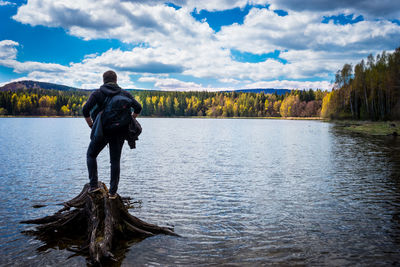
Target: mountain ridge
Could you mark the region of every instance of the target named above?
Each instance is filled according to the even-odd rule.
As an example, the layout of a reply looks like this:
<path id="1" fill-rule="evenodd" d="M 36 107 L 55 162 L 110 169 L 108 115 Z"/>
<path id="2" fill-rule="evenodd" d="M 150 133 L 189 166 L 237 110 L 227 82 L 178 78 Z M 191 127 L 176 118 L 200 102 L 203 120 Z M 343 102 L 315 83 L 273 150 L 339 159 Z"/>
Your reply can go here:
<path id="1" fill-rule="evenodd" d="M 63 85 L 52 83 L 35 81 L 33 80 L 22 80 L 8 83 L 1 87 L 0 86 L 0 91 L 14 91 L 32 89 L 42 89 L 64 91 L 93 91 L 98 88 L 90 89 L 84 89 Z M 222 90 L 219 92 L 231 92 L 254 93 L 259 93 L 263 92 L 266 94 L 272 94 L 276 93 L 279 95 L 283 95 L 291 91 L 290 89 L 285 89 L 263 88 L 256 88 L 252 89 L 248 89 L 226 90 Z M 162 90 L 140 89 L 125 89 L 131 91 L 160 91 Z"/>

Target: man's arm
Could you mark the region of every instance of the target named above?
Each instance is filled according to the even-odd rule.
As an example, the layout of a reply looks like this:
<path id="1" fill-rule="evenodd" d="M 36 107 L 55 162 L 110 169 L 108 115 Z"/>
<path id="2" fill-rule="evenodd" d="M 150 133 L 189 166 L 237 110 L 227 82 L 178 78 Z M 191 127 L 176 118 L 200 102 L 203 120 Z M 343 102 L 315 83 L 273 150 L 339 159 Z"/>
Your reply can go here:
<path id="1" fill-rule="evenodd" d="M 134 112 L 132 112 L 132 117 L 136 119 L 140 113 L 142 109 L 142 107 L 140 103 L 135 99 L 133 99 L 133 106 Z"/>
<path id="2" fill-rule="evenodd" d="M 93 122 L 90 116 L 90 111 L 96 104 L 96 97 L 95 99 L 94 93 L 92 93 L 89 98 L 87 102 L 85 104 L 82 109 L 82 112 L 86 122 L 91 129 L 91 126 L 92 128 Z"/>
<path id="3" fill-rule="evenodd" d="M 134 111 L 135 112 L 131 112 L 133 113 L 131 114 L 133 118 L 137 118 L 141 111 L 142 111 L 142 107 L 140 103 L 135 99 L 131 93 L 125 91 L 126 94 L 131 98 L 133 102 L 132 103 L 132 107 Z"/>

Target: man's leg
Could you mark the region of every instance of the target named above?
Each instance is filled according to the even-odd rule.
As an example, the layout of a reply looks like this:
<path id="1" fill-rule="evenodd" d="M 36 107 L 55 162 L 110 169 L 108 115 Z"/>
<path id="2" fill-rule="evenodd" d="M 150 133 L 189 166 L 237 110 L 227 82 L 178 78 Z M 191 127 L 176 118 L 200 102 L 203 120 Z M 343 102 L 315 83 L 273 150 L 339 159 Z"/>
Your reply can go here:
<path id="1" fill-rule="evenodd" d="M 87 164 L 89 176 L 90 183 L 90 187 L 95 189 L 98 185 L 98 176 L 97 165 L 97 161 L 96 159 L 99 153 L 100 153 L 107 143 L 106 141 L 98 142 L 96 142 L 92 140 L 89 145 L 87 152 Z"/>
<path id="2" fill-rule="evenodd" d="M 110 156 L 111 170 L 110 189 L 109 193 L 112 195 L 115 195 L 117 191 L 120 175 L 120 161 L 122 149 L 125 140 L 123 136 L 115 135 L 110 138 L 109 143 Z"/>

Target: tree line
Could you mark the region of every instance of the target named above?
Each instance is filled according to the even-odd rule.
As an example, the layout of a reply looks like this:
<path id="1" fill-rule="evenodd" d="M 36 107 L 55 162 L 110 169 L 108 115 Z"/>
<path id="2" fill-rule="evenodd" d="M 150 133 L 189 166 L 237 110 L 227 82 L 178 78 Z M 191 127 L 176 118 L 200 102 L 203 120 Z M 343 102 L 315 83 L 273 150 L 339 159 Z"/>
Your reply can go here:
<path id="1" fill-rule="evenodd" d="M 323 100 L 321 116 L 327 118 L 341 119 L 384 120 L 393 120 L 400 119 L 400 46 L 392 53 L 383 52 L 375 57 L 370 54 L 365 62 L 364 60 L 354 66 L 349 64 L 345 64 L 342 69 L 337 71 L 335 80 L 336 84 L 336 88 L 326 94 Z"/>
<path id="2" fill-rule="evenodd" d="M 178 92 L 143 90 L 132 91 L 133 96 L 143 105 L 142 116 L 148 116 L 166 117 L 175 116 L 238 117 L 319 117 L 323 99 L 326 94 L 323 90 L 295 90 L 284 95 L 257 93 L 227 92 Z M 82 116 L 82 108 L 91 92 L 77 91 L 63 91 L 44 89 L 21 89 L 14 91 L 0 91 L 0 115 L 57 116 Z"/>
<path id="3" fill-rule="evenodd" d="M 0 115 L 20 115 L 37 116 L 78 116 L 82 114 L 81 111 L 82 107 L 86 101 L 90 92 L 72 91 L 63 91 L 43 89 L 19 89 L 15 91 L 0 91 Z"/>
<path id="4" fill-rule="evenodd" d="M 221 117 L 320 117 L 336 119 L 389 120 L 400 119 L 400 46 L 392 53 L 383 52 L 375 57 L 371 55 L 354 66 L 346 63 L 342 69 L 337 71 L 335 78 L 335 86 L 331 92 L 319 90 L 294 90 L 283 95 L 273 94 L 237 92 L 184 92 L 170 91 L 136 90 L 130 91 L 143 106 L 142 115 L 162 117 L 180 116 Z M 61 116 L 81 116 L 83 107 L 91 92 L 82 90 L 66 91 L 48 89 L 26 88 L 16 90 L 0 91 L 0 115 Z"/>

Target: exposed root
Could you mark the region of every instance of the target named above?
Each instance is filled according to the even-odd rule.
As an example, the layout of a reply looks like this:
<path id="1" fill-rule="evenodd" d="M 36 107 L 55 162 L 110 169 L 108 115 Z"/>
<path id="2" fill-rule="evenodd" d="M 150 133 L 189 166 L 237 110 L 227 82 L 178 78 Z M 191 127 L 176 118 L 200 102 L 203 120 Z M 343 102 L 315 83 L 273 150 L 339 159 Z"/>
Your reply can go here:
<path id="1" fill-rule="evenodd" d="M 56 243 L 59 247 L 61 242 L 67 243 L 66 248 L 69 250 L 79 254 L 88 255 L 92 264 L 100 264 L 105 260 L 117 261 L 117 260 L 112 252 L 118 241 L 124 242 L 139 238 L 143 238 L 160 234 L 179 236 L 169 227 L 161 227 L 147 223 L 131 215 L 128 210 L 132 205 L 131 198 L 122 198 L 119 196 L 115 199 L 108 199 L 108 190 L 104 183 L 98 182 L 101 190 L 90 194 L 88 192 L 89 184 L 85 185 L 80 193 L 74 198 L 66 202 L 62 203 L 64 207 L 52 215 L 37 219 L 21 221 L 21 223 L 32 224 L 40 224 L 35 231 L 26 231 L 25 234 L 33 234 L 50 245 Z"/>

